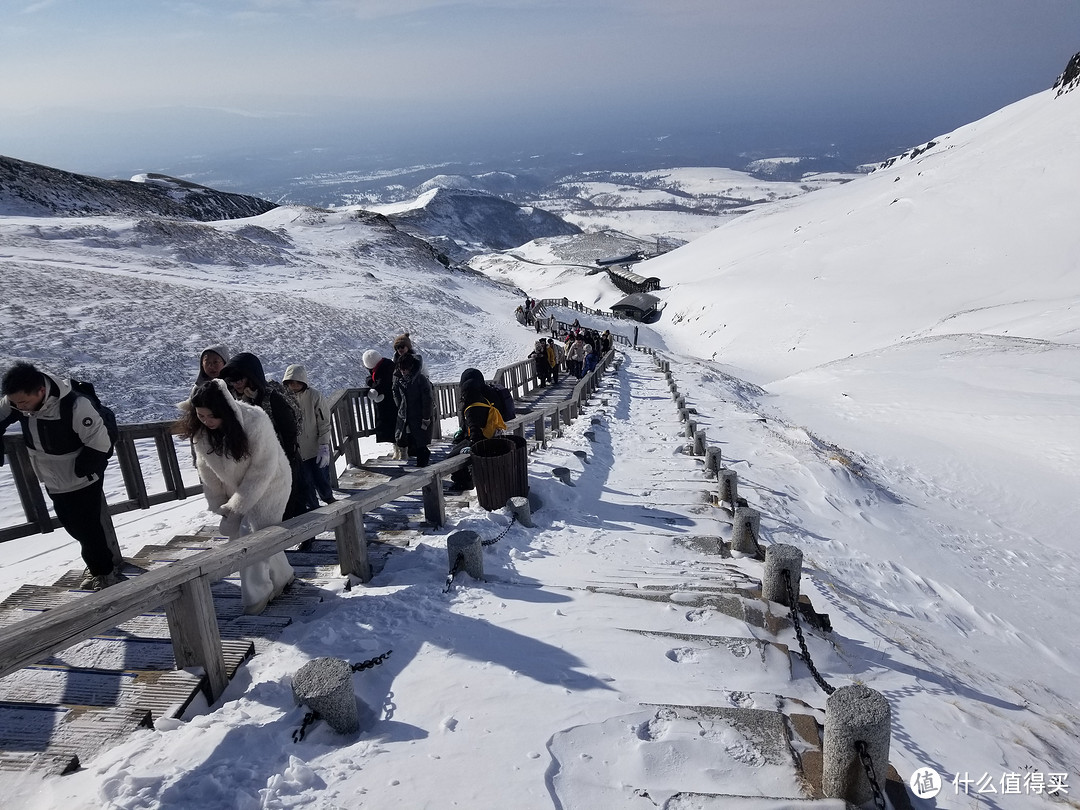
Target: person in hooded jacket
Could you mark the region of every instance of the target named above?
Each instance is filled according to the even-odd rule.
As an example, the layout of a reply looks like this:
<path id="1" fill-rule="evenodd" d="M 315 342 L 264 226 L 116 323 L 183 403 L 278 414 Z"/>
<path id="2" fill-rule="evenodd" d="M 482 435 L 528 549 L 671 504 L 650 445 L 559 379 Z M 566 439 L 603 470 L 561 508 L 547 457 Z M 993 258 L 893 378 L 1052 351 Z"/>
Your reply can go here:
<path id="1" fill-rule="evenodd" d="M 552 373 L 547 350 L 547 345 L 545 340 L 541 339 L 536 341 L 534 349 L 528 357 L 533 360 L 537 382 L 538 386 L 545 386 L 550 378 Z"/>
<path id="2" fill-rule="evenodd" d="M 543 337 L 540 341 L 544 348 L 549 369 L 549 375 L 552 385 L 558 385 L 558 380 L 559 362 L 557 353 L 552 341 Z"/>
<path id="3" fill-rule="evenodd" d="M 397 417 L 397 408 L 393 395 L 395 365 L 393 360 L 382 357 L 376 350 L 367 350 L 362 357 L 363 363 L 369 374 L 367 395 L 373 406 L 375 421 L 375 438 L 377 442 L 390 442 L 394 449 L 394 458 L 399 461 L 402 457 L 395 440 Z"/>
<path id="4" fill-rule="evenodd" d="M 488 422 L 489 407 L 470 407 L 476 405 L 497 405 L 500 397 L 491 387 L 480 370 L 473 368 L 469 368 L 463 371 L 459 381 L 461 404 L 461 412 L 459 416 L 464 438 L 471 444 L 491 436 L 485 435 L 484 431 Z"/>
<path id="5" fill-rule="evenodd" d="M 229 361 L 230 357 L 228 347 L 222 344 L 206 347 L 201 353 L 199 371 L 191 390 L 192 394 L 202 385 L 210 380 L 218 377 L 221 371 Z"/>
<path id="6" fill-rule="evenodd" d="M 566 351 L 566 362 L 568 373 L 578 378 L 582 377 L 582 369 L 585 352 L 585 346 L 584 341 L 579 337 L 575 337 L 569 344 Z"/>
<path id="7" fill-rule="evenodd" d="M 291 391 L 300 407 L 302 418 L 301 430 L 298 439 L 299 452 L 307 485 L 307 501 L 309 508 L 318 508 L 320 499 L 328 504 L 335 501 L 329 474 L 329 467 L 331 462 L 329 413 L 322 393 L 309 385 L 305 367 L 297 364 L 288 365 L 282 380 L 283 385 Z"/>
<path id="8" fill-rule="evenodd" d="M 597 355 L 594 351 L 592 345 L 586 345 L 584 357 L 582 364 L 583 372 L 583 376 L 595 370 L 597 362 Z"/>
<path id="9" fill-rule="evenodd" d="M 283 520 L 308 512 L 307 493 L 299 450 L 299 437 L 298 412 L 282 392 L 270 387 L 263 371 L 261 360 L 254 354 L 243 352 L 234 356 L 222 370 L 220 376 L 232 390 L 234 397 L 246 403 L 258 406 L 269 416 L 283 450 L 292 470 L 293 478 L 292 494 L 286 507 Z"/>
<path id="10" fill-rule="evenodd" d="M 181 435 L 192 440 L 196 448 L 197 468 L 209 508 L 221 517 L 220 532 L 231 540 L 279 523 L 282 519 L 292 488 L 292 471 L 270 419 L 261 408 L 234 399 L 226 383 L 219 379 L 200 386 L 188 401 L 180 403 L 182 415 L 176 426 Z M 241 569 L 241 600 L 245 614 L 259 614 L 273 598 L 281 593 L 294 578 L 294 572 L 283 551 Z"/>
<path id="11" fill-rule="evenodd" d="M 410 355 L 414 357 L 417 363 L 416 368 L 418 373 L 427 373 L 423 366 L 423 357 L 414 349 L 409 332 L 406 332 L 396 337 L 393 343 L 394 354 L 395 374 L 401 358 L 406 355 Z"/>
<path id="12" fill-rule="evenodd" d="M 398 359 L 393 392 L 398 411 L 395 441 L 399 447 L 405 448 L 408 457 L 415 456 L 417 468 L 427 466 L 430 458 L 430 445 L 434 412 L 434 399 L 433 386 L 426 376 L 420 373 L 418 360 L 410 354 L 405 354 Z"/>
<path id="13" fill-rule="evenodd" d="M 461 427 L 456 436 L 447 457 L 452 457 L 469 451 L 474 443 L 486 438 L 484 431 L 488 421 L 489 408 L 483 406 L 495 403 L 494 394 L 481 371 L 474 368 L 468 368 L 462 372 L 459 383 L 461 408 L 459 419 Z M 451 474 L 451 489 L 461 491 L 474 488 L 470 460 L 470 463 Z"/>
<path id="14" fill-rule="evenodd" d="M 51 499 L 56 517 L 64 528 L 79 544 L 87 572 L 79 587 L 97 591 L 127 579 L 115 565 L 106 526 L 109 519 L 103 489 L 103 477 L 113 445 L 102 417 L 89 399 L 74 391 L 70 381 L 44 373 L 29 363 L 19 362 L 3 375 L 0 403 L 0 438 L 10 424 L 20 421 L 31 467 Z M 4 461 L 0 442 L 0 465 Z"/>
<path id="15" fill-rule="evenodd" d="M 565 369 L 566 353 L 564 345 L 553 338 L 548 338 L 547 342 L 553 351 L 555 356 L 555 374 L 561 368 Z"/>

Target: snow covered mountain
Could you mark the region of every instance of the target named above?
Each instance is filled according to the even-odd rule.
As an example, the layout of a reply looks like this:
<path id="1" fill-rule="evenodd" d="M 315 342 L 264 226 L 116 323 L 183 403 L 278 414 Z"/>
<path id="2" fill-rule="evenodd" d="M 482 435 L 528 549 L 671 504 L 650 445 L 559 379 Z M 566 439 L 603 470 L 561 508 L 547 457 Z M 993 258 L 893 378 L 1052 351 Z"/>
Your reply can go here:
<path id="1" fill-rule="evenodd" d="M 762 538 L 804 551 L 804 593 L 831 616 L 834 633 L 811 638 L 817 664 L 833 683 L 864 683 L 888 697 L 892 713 L 892 761 L 904 777 L 931 765 L 946 778 L 942 793 L 919 808 L 1038 808 L 1076 805 L 1080 758 L 1080 624 L 1074 606 L 1080 568 L 1075 527 L 1080 521 L 1080 241 L 1074 215 L 1080 105 L 1074 74 L 1050 89 L 907 152 L 869 176 L 762 207 L 637 268 L 661 279 L 666 310 L 640 339 L 671 357 L 674 375 L 749 501 L 762 512 Z M 585 443 L 578 423 L 533 465 L 547 505 L 535 534 L 516 527 L 490 559 L 497 575 L 444 597 L 445 555 L 434 533 L 363 593 L 334 593 L 323 612 L 270 655 L 258 655 L 224 702 L 188 723 L 161 724 L 65 781 L 25 780 L 29 807 L 178 807 L 196 791 L 203 807 L 319 806 L 328 796 L 375 805 L 444 806 L 451 776 L 475 762 L 476 740 L 504 742 L 467 780 L 474 806 L 551 807 L 557 778 L 575 785 L 567 763 L 617 763 L 616 785 L 583 776 L 576 785 L 627 793 L 650 767 L 681 776 L 686 758 L 646 760 L 663 724 L 640 735 L 620 720 L 641 706 L 628 682 L 696 672 L 711 700 L 753 699 L 760 682 L 732 696 L 687 640 L 648 661 L 620 661 L 625 613 L 602 612 L 613 634 L 576 637 L 596 607 L 566 581 L 601 580 L 632 565 L 643 583 L 673 561 L 657 527 L 626 501 L 662 504 L 667 465 L 687 461 L 662 417 L 635 424 L 613 399 L 610 424 L 623 433 L 618 449 Z M 271 371 L 302 361 L 324 387 L 358 380 L 359 352 L 410 328 L 437 379 L 452 379 L 466 364 L 490 369 L 525 354 L 533 336 L 510 317 L 520 290 L 606 307 L 623 295 L 602 276 L 568 271 L 557 262 L 583 258 L 554 238 L 514 250 L 529 260 L 499 270 L 504 284 L 444 267 L 427 246 L 370 214 L 282 207 L 249 219 L 177 225 L 148 217 L 0 217 L 0 337 L 4 362 L 23 357 L 96 380 L 126 418 L 166 415 L 194 376 L 199 348 L 223 340 L 265 356 Z M 311 655 L 379 652 L 391 645 L 411 652 L 371 693 L 386 710 L 373 732 L 344 745 L 327 736 L 300 747 L 288 738 L 298 719 L 287 688 L 292 672 Z M 76 553 L 55 536 L 3 550 L 7 590 L 70 564 Z M 187 528 L 179 507 L 167 514 L 137 515 L 118 529 L 126 548 Z M 544 471 L 574 461 L 579 438 L 590 459 L 574 467 L 589 484 L 562 491 Z M 529 723 L 569 695 L 577 702 L 540 735 Z M 699 612 L 656 606 L 663 620 L 712 620 Z M 746 754 L 730 779 L 754 772 L 754 752 L 733 742 L 728 750 Z M 789 689 L 806 687 L 810 675 L 794 655 Z M 1069 786 L 1053 795 L 1031 786 L 1056 773 Z M 495 533 L 500 516 L 476 513 L 465 520 Z M 500 703 L 511 692 L 525 709 L 508 721 Z M 619 464 L 640 467 L 633 481 L 608 477 Z M 190 501 L 181 507 L 191 527 L 207 519 Z M 553 660 L 570 645 L 580 656 L 570 666 Z"/>
<path id="2" fill-rule="evenodd" d="M 439 185 L 421 194 L 417 199 L 399 204 L 370 207 L 375 211 L 382 213 L 396 226 L 430 242 L 452 259 L 461 260 L 477 253 L 502 250 L 518 246 L 537 238 L 580 233 L 581 229 L 540 208 L 524 207 L 484 192 L 466 188 L 447 188 Z"/>
<path id="3" fill-rule="evenodd" d="M 1080 234 L 1070 200 L 1080 164 L 1075 138 L 1080 122 L 1080 93 L 1057 96 L 1050 89 L 913 150 L 858 181 L 749 213 L 675 253 L 655 259 L 638 272 L 662 278 L 672 326 L 668 333 L 679 347 L 743 368 L 756 381 L 765 382 L 820 365 L 930 337 L 956 333 L 981 333 L 1011 339 L 1074 343 L 1078 334 L 1073 310 L 1079 293 L 1076 258 L 1080 253 Z"/>
<path id="4" fill-rule="evenodd" d="M 492 369 L 525 355 L 527 342 L 508 343 L 494 332 L 473 336 L 472 320 L 479 310 L 510 323 L 518 298 L 513 290 L 468 271 L 449 269 L 428 243 L 400 231 L 380 215 L 359 211 L 336 211 L 281 206 L 254 217 L 206 222 L 147 216 L 0 217 L 0 282 L 6 292 L 0 306 L 0 366 L 31 357 L 46 367 L 92 380 L 125 422 L 172 418 L 197 372 L 197 358 L 203 347 L 220 342 L 261 356 L 268 373 L 280 373 L 289 363 L 303 363 L 320 386 L 337 386 L 361 381 L 360 354 L 370 347 L 389 353 L 390 340 L 409 330 L 429 363 L 451 375 L 484 357 Z"/>
<path id="5" fill-rule="evenodd" d="M 77 174 L 0 155 L 0 216 L 68 216 L 106 214 L 129 215 L 152 215 L 204 221 L 255 216 L 275 208 L 274 204 L 254 197 L 223 192 L 174 178 L 152 173 L 137 175 L 130 181 L 108 180 Z"/>

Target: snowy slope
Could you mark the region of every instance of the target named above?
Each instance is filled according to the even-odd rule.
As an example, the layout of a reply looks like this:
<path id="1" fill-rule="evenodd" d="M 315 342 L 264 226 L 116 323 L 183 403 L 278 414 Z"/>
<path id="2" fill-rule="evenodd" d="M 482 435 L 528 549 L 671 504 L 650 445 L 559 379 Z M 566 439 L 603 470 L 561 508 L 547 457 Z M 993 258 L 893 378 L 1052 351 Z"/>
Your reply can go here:
<path id="1" fill-rule="evenodd" d="M 1080 234 L 1070 200 L 1080 168 L 1076 140 L 1080 127 L 1080 95 L 1074 92 L 1058 97 L 1048 90 L 938 139 L 933 148 L 845 185 L 770 206 L 732 222 L 680 250 L 640 266 L 637 272 L 662 278 L 673 343 L 698 356 L 713 357 L 744 370 L 761 383 L 808 368 L 918 337 L 964 331 L 1072 342 L 1076 338 L 1075 319 L 1068 313 L 1080 294 Z"/>
<path id="2" fill-rule="evenodd" d="M 935 140 L 936 146 L 848 184 L 764 208 L 639 268 L 667 284 L 664 319 L 641 333 L 644 342 L 668 348 L 676 378 L 761 521 L 764 541 L 792 543 L 804 552 L 803 591 L 832 618 L 834 633 L 810 638 L 816 664 L 832 684 L 864 683 L 886 695 L 893 713 L 892 761 L 904 777 L 927 765 L 947 779 L 942 794 L 917 808 L 1031 808 L 1075 806 L 1080 788 L 1080 623 L 1076 610 L 1080 405 L 1074 206 L 1080 95 L 1047 92 Z M 718 521 L 700 501 L 687 508 L 678 429 L 661 410 L 667 395 L 643 382 L 629 360 L 602 416 L 611 435 L 587 444 L 582 419 L 532 465 L 533 482 L 546 504 L 535 533 L 516 527 L 486 558 L 492 578 L 441 596 L 444 532 L 402 555 L 369 592 L 335 593 L 323 611 L 248 666 L 222 702 L 181 723 L 163 723 L 64 779 L 11 778 L 2 784 L 15 807 L 523 807 L 655 807 L 663 801 L 632 792 L 642 784 L 726 786 L 779 796 L 789 777 L 718 728 L 694 730 L 641 718 L 640 700 L 657 700 L 656 684 L 685 701 L 755 700 L 754 688 L 824 703 L 798 660 L 786 684 L 773 671 L 735 694 L 724 691 L 736 672 L 689 644 L 629 652 L 624 628 L 631 619 L 674 633 L 683 621 L 733 633 L 716 614 L 660 607 L 646 613 L 573 590 L 596 581 L 702 576 L 717 560 L 690 556 L 669 543 L 670 527 Z M 211 339 L 252 337 L 280 366 L 297 346 L 332 381 L 354 381 L 357 353 L 412 324 L 436 379 L 450 379 L 474 358 L 487 370 L 524 349 L 534 335 L 511 321 L 512 293 L 466 273 L 452 274 L 376 222 L 287 208 L 247 222 L 214 223 L 202 237 L 154 241 L 128 221 L 0 221 L 0 271 L 9 294 L 2 328 L 11 354 L 176 395 L 193 375 L 197 350 Z M 291 703 L 290 677 L 314 655 L 369 658 L 392 644 L 406 653 L 390 667 L 357 676 L 358 691 L 377 710 L 376 726 L 349 741 L 318 728 L 302 746 L 288 739 L 302 715 Z M 57 535 L 4 544 L 0 587 L 45 581 L 73 564 L 73 545 Z M 122 546 L 136 548 L 202 524 L 209 516 L 194 502 L 117 520 Z M 543 288 L 598 307 L 622 297 L 601 277 L 539 270 Z M 486 537 L 502 530 L 506 518 L 474 509 L 446 532 L 472 526 Z M 557 464 L 571 466 L 578 487 L 558 490 L 549 472 Z M 1051 794 L 1033 790 L 1034 776 L 1061 775 L 1068 786 Z M 247 259 L 272 244 L 278 264 Z M 39 322 L 39 310 L 64 323 L 63 331 Z M 537 262 L 552 254 L 536 245 L 524 253 Z M 169 318 L 132 317 L 156 305 Z M 1 504 L 9 512 L 16 504 L 7 483 Z M 296 333 L 298 312 L 313 324 Z"/>
<path id="3" fill-rule="evenodd" d="M 527 354 L 527 340 L 508 341 L 489 330 L 476 334 L 471 325 L 477 312 L 490 312 L 497 322 L 512 323 L 517 300 L 511 289 L 441 265 L 428 244 L 398 231 L 377 215 L 284 206 L 257 217 L 208 223 L 115 218 L 0 218 L 0 276 L 7 296 L 0 304 L 0 334 L 4 364 L 25 357 L 94 381 L 125 422 L 172 418 L 175 403 L 186 394 L 198 370 L 198 357 L 203 347 L 220 343 L 259 355 L 268 373 L 281 374 L 289 363 L 304 363 L 314 384 L 328 391 L 360 380 L 360 354 L 372 347 L 389 354 L 393 337 L 407 330 L 433 367 L 445 367 L 448 379 L 475 361 L 492 370 Z"/>

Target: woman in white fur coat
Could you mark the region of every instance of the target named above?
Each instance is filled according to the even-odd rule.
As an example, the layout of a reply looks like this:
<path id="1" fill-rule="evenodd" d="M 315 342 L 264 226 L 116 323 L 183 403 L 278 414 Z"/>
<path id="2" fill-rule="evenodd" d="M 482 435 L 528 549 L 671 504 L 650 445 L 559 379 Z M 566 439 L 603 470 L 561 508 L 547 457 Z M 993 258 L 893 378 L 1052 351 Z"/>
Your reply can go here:
<path id="1" fill-rule="evenodd" d="M 280 522 L 291 492 L 292 472 L 270 419 L 261 408 L 234 400 L 223 380 L 215 379 L 199 387 L 188 402 L 180 404 L 184 414 L 179 423 L 181 435 L 194 441 L 197 468 L 210 510 L 222 516 L 220 533 L 233 539 Z M 241 569 L 241 596 L 245 614 L 257 614 L 293 580 L 294 572 L 283 551 Z"/>

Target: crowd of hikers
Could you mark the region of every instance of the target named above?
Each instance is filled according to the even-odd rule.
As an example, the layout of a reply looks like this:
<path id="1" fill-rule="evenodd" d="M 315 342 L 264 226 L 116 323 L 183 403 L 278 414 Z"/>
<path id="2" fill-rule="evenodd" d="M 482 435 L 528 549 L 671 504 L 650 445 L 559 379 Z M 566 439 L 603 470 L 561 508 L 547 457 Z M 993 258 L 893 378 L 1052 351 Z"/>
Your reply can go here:
<path id="1" fill-rule="evenodd" d="M 560 369 L 565 369 L 566 374 L 579 379 L 594 370 L 597 362 L 612 346 L 612 337 L 609 329 L 599 333 L 595 330 L 581 327 L 577 319 L 567 330 L 552 319 L 551 328 L 552 336 L 538 339 L 529 357 L 534 363 L 537 382 L 539 386 L 554 385 L 558 383 Z"/>
<path id="2" fill-rule="evenodd" d="M 330 414 L 322 393 L 310 383 L 305 366 L 289 364 L 280 380 L 266 375 L 260 358 L 249 352 L 231 353 L 225 345 L 212 345 L 201 351 L 197 374 L 187 399 L 178 404 L 180 414 L 173 431 L 191 443 L 193 458 L 209 508 L 220 517 L 219 534 L 234 539 L 335 501 L 331 480 Z M 110 545 L 112 531 L 102 480 L 119 434 L 115 414 L 101 402 L 90 384 L 45 372 L 24 361 L 9 367 L 0 382 L 0 434 L 16 422 L 20 423 L 32 470 L 47 492 L 60 525 L 78 542 L 86 569 L 79 587 L 98 591 L 127 579 Z M 406 332 L 394 339 L 392 359 L 384 359 L 373 349 L 362 356 L 369 373 L 368 392 L 376 414 L 377 440 L 393 443 L 395 459 L 415 458 L 416 466 L 428 465 L 432 422 L 435 416 L 432 386 L 422 370 L 422 360 Z M 258 613 L 293 580 L 293 571 L 283 553 L 246 567 L 241 573 L 241 599 L 246 613 Z M 5 462 L 0 442 L 0 466 Z"/>
<path id="3" fill-rule="evenodd" d="M 209 509 L 220 517 L 219 534 L 233 540 L 336 500 L 331 482 L 330 414 L 324 396 L 310 382 L 304 365 L 289 364 L 280 380 L 267 376 L 260 358 L 249 352 L 231 353 L 225 345 L 212 345 L 200 352 L 198 372 L 187 399 L 178 404 L 180 414 L 173 432 L 190 442 L 194 461 Z M 114 412 L 100 402 L 91 384 L 47 373 L 26 362 L 18 362 L 4 373 L 0 387 L 0 435 L 18 421 L 33 471 L 49 495 L 58 521 L 79 544 L 86 568 L 79 587 L 98 591 L 127 579 L 110 546 L 111 524 L 103 489 L 103 476 L 119 435 Z M 408 332 L 394 339 L 390 358 L 372 348 L 361 355 L 374 416 L 375 440 L 393 445 L 393 459 L 423 467 L 429 464 L 433 425 L 438 416 L 434 390 Z M 461 374 L 461 428 L 454 437 L 448 456 L 469 452 L 475 442 L 495 436 L 516 414 L 512 393 L 471 367 Z M 565 333 L 538 340 L 533 354 L 538 385 L 557 384 L 560 370 L 579 378 L 594 368 L 596 357 L 611 347 L 611 335 L 582 328 L 577 322 Z M 283 552 L 241 570 L 241 597 L 245 613 L 257 614 L 294 579 L 293 571 Z M 473 487 L 468 465 L 452 475 L 451 487 L 462 491 Z M 0 441 L 0 466 L 5 462 Z"/>

